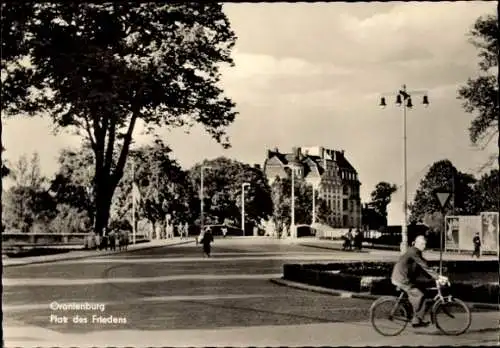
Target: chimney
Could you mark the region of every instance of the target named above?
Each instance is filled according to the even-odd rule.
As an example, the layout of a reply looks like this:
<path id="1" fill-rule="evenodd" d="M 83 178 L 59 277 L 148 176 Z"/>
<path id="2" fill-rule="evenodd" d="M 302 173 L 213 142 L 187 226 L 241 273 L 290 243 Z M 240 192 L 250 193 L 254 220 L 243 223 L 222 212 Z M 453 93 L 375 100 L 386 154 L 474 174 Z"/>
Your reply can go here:
<path id="1" fill-rule="evenodd" d="M 293 147 L 292 150 L 292 152 L 295 158 L 298 159 L 300 158 L 301 152 L 301 148 L 299 147 Z"/>
<path id="2" fill-rule="evenodd" d="M 324 147 L 320 147 L 319 150 L 319 156 L 322 158 L 326 157 L 325 156 L 324 151 Z"/>
<path id="3" fill-rule="evenodd" d="M 344 155 L 345 151 L 343 150 L 341 150 L 342 155 L 344 158 Z"/>
<path id="4" fill-rule="evenodd" d="M 335 161 L 337 161 L 337 157 L 336 154 L 337 156 L 337 152 L 335 149 L 333 152 L 333 161 L 337 162 Z"/>
<path id="5" fill-rule="evenodd" d="M 261 170 L 261 168 L 260 164 L 254 164 L 254 168 L 258 170 Z"/>
<path id="6" fill-rule="evenodd" d="M 267 152 L 267 158 L 271 158 L 272 156 L 272 151 L 268 149 Z"/>

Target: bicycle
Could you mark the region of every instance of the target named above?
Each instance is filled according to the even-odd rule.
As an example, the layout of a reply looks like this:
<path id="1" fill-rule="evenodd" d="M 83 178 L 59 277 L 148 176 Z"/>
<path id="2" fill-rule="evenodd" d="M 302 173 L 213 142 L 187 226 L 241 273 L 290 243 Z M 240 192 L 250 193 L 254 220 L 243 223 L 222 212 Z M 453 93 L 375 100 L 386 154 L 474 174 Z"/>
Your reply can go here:
<path id="1" fill-rule="evenodd" d="M 428 290 L 437 290 L 437 294 L 432 298 L 426 298 L 423 305 L 426 306 L 426 316 L 430 310 L 431 318 L 431 323 L 437 327 L 444 335 L 457 336 L 463 334 L 468 330 L 471 324 L 471 312 L 467 305 L 459 299 L 450 295 L 443 295 L 442 285 L 436 280 L 436 286 Z M 399 296 L 385 296 L 378 299 L 373 303 L 370 309 L 370 316 L 371 324 L 377 332 L 384 336 L 396 336 L 403 332 L 406 327 L 413 317 L 413 307 L 409 301 L 406 292 L 398 288 Z M 445 321 L 446 317 L 442 317 L 441 314 L 445 315 L 449 318 L 454 319 L 460 316 L 459 322 L 464 324 L 459 330 L 452 330 L 445 328 Z M 383 309 L 386 304 L 390 312 L 385 314 L 381 318 L 377 317 L 378 311 Z M 393 332 L 385 331 L 385 327 L 391 324 L 395 324 L 396 328 Z M 462 310 L 463 315 L 456 314 L 452 310 L 454 306 Z M 449 280 L 445 285 L 450 286 Z"/>

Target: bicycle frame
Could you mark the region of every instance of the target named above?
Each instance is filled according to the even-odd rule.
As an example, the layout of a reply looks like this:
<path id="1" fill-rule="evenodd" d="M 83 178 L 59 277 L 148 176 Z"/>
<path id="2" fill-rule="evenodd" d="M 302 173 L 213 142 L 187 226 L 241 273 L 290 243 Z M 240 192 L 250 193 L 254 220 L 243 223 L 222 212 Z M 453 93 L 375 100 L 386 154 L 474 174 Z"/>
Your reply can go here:
<path id="1" fill-rule="evenodd" d="M 442 302 L 447 302 L 452 300 L 452 295 L 444 296 L 441 290 L 442 286 L 436 279 L 436 287 L 430 288 L 428 290 L 437 290 L 437 294 L 432 298 L 428 298 L 424 299 L 424 303 L 423 304 L 426 308 L 425 314 L 433 313 L 438 305 Z M 404 300 L 408 301 L 407 293 L 401 290 L 401 294 L 398 296 L 396 304 L 390 313 L 390 317 L 393 317 L 398 307 L 401 303 Z M 434 317 L 435 316 L 431 315 L 431 321 L 434 325 Z M 432 303 L 432 306 L 427 306 L 429 302 Z M 410 304 L 410 307 L 413 312 L 413 308 Z M 448 281 L 446 285 L 451 285 Z M 410 319 L 412 318 L 407 318 Z"/>

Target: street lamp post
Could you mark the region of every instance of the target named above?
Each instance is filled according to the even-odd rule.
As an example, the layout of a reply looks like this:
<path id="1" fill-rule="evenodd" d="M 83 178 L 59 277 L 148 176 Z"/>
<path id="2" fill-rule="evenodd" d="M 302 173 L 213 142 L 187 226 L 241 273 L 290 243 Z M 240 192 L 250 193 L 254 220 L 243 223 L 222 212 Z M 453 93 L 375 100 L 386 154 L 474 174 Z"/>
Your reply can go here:
<path id="1" fill-rule="evenodd" d="M 245 187 L 247 187 L 251 185 L 248 183 L 244 183 L 243 182 L 241 192 L 242 190 L 241 197 L 241 203 L 242 207 L 241 216 L 241 227 L 243 234 L 244 237 L 245 235 Z"/>
<path id="2" fill-rule="evenodd" d="M 204 224 L 204 170 L 207 169 L 211 169 L 211 167 L 209 166 L 202 166 L 201 169 L 200 191 L 200 234 L 203 230 Z"/>
<path id="3" fill-rule="evenodd" d="M 312 201 L 312 220 L 311 225 L 313 225 L 316 221 L 317 217 L 316 210 L 316 192 L 319 186 L 319 181 L 315 182 L 314 182 L 311 184 L 312 188 L 312 196 L 313 194 Z"/>
<path id="4" fill-rule="evenodd" d="M 403 253 L 407 250 L 408 242 L 407 226 L 408 226 L 407 185 L 407 109 L 411 109 L 413 106 L 411 96 L 414 95 L 423 94 L 423 103 L 426 108 L 429 104 L 427 93 L 426 91 L 407 91 L 406 85 L 403 85 L 401 90 L 396 93 L 396 104 L 403 107 L 403 129 L 404 151 L 404 222 L 402 228 L 402 241 L 400 247 L 401 252 Z M 395 95 L 392 93 L 382 94 L 380 105 L 382 107 L 386 107 L 385 95 Z"/>

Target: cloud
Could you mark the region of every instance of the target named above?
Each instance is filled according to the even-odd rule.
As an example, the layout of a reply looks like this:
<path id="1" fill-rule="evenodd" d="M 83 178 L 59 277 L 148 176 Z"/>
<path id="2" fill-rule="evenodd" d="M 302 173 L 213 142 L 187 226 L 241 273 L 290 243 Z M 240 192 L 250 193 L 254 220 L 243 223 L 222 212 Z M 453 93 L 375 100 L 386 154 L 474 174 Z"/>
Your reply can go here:
<path id="1" fill-rule="evenodd" d="M 340 3 L 223 4 L 238 39 L 233 56 L 236 66 L 223 69 L 223 86 L 226 95 L 236 102 L 239 114 L 236 120 L 228 129 L 233 147 L 226 151 L 199 127 L 194 127 L 188 136 L 182 129 L 161 132 L 164 141 L 172 146 L 175 156 L 186 168 L 204 159 L 223 155 L 250 163 L 263 163 L 267 148 L 278 147 L 286 152 L 296 145 L 316 145 L 345 150 L 348 158 L 360 173 L 362 201 L 366 201 L 378 181 L 387 181 L 403 185 L 403 114 L 390 99 L 384 111 L 378 107 L 380 93 L 398 90 L 405 82 L 410 90 L 428 90 L 431 106 L 427 109 L 423 108 L 418 97 L 414 99 L 415 108 L 407 114 L 409 193 L 411 197 L 428 165 L 447 157 L 460 169 L 471 172 L 486 159 L 489 153 L 474 151 L 470 145 L 467 129 L 474 115 L 465 113 L 456 97 L 457 88 L 477 72 L 477 51 L 467 40 L 466 34 L 477 18 L 494 10 L 495 2 L 468 2 L 412 3 L 393 2 L 356 4 Z M 42 127 L 36 120 L 21 121 L 17 127 L 11 122 L 4 128 L 6 156 L 36 149 L 40 149 L 42 159 L 53 156 L 57 148 L 68 145 L 65 136 L 51 137 L 46 124 Z M 390 223 L 396 223 L 401 219 L 403 194 L 401 189 L 393 198 L 389 213 Z M 137 142 L 142 143 L 147 138 L 139 137 Z"/>

